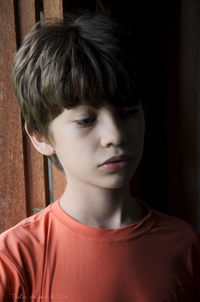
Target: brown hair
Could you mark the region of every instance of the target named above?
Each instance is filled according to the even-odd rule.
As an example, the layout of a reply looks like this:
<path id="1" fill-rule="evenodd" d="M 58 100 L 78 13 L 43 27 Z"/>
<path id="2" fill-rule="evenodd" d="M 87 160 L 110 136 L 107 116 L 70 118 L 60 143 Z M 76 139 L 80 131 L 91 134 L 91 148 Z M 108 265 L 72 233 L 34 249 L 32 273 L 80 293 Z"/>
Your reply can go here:
<path id="1" fill-rule="evenodd" d="M 104 102 L 117 106 L 133 106 L 138 104 L 139 99 L 133 61 L 126 53 L 122 44 L 122 33 L 119 27 L 108 17 L 97 14 L 84 12 L 76 14 L 68 14 L 64 20 L 50 20 L 37 23 L 26 36 L 13 61 L 13 83 L 15 94 L 20 106 L 23 116 L 25 120 L 27 129 L 30 134 L 40 132 L 48 139 L 48 127 L 50 122 L 62 112 L 64 108 L 68 109 L 85 103 L 95 106 L 102 106 Z M 57 160 L 57 166 L 61 169 L 61 166 Z"/>

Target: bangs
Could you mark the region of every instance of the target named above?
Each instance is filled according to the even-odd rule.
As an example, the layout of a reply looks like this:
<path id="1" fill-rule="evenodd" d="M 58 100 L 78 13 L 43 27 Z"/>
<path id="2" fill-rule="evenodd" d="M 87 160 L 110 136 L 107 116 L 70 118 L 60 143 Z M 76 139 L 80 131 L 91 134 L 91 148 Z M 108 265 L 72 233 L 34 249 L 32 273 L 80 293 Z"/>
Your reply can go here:
<path id="1" fill-rule="evenodd" d="M 133 62 L 125 57 L 118 53 L 113 53 L 113 57 L 108 56 L 104 53 L 95 52 L 95 49 L 90 50 L 90 48 L 82 43 L 82 51 L 80 51 L 78 45 L 73 54 L 76 60 L 72 58 L 73 64 L 69 73 L 64 75 L 62 91 L 64 92 L 61 98 L 63 100 L 62 105 L 65 108 L 71 108 L 81 104 L 87 104 L 97 108 L 107 104 L 116 107 L 132 107 L 138 105 L 140 99 L 139 82 L 134 71 Z M 65 80 L 67 77 L 67 83 Z"/>
<path id="2" fill-rule="evenodd" d="M 52 109 L 56 115 L 61 107 L 69 109 L 82 104 L 87 104 L 96 107 L 100 107 L 106 104 L 116 107 L 132 107 L 138 105 L 140 98 L 140 85 L 135 73 L 136 68 L 133 60 L 126 55 L 121 49 L 116 41 L 112 41 L 103 36 L 105 43 L 96 41 L 93 43 L 85 37 L 82 33 L 78 35 L 77 31 L 71 30 L 70 41 L 65 41 L 65 35 L 57 48 L 55 56 L 61 60 L 52 60 L 52 53 L 49 60 L 48 76 L 43 76 L 45 79 L 45 86 L 49 89 L 48 100 L 46 99 L 47 91 L 43 85 L 42 91 L 46 93 L 42 95 L 45 97 L 49 107 L 53 106 L 56 101 L 57 108 Z M 46 81 L 48 78 L 48 84 Z"/>

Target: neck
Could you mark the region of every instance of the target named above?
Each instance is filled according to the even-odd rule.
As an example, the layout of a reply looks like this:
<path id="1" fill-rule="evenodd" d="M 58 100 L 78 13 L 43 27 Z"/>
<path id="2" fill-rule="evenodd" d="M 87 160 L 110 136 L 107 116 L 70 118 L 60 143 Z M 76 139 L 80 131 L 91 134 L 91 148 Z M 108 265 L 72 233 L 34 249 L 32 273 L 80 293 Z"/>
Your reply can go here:
<path id="1" fill-rule="evenodd" d="M 144 210 L 136 201 L 130 194 L 129 186 L 121 188 L 113 189 L 107 189 L 86 185 L 80 184 L 76 184 L 68 182 L 66 189 L 63 195 L 60 200 L 60 204 L 64 211 L 73 218 L 83 224 L 94 227 L 107 228 L 116 229 L 131 224 L 136 223 L 142 219 L 145 215 Z"/>

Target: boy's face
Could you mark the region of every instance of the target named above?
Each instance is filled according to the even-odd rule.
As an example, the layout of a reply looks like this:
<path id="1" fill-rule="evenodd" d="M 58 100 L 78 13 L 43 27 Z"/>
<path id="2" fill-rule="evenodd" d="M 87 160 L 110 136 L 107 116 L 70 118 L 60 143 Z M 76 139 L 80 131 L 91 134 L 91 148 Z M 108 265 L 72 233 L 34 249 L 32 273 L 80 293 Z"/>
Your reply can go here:
<path id="1" fill-rule="evenodd" d="M 118 110 L 103 108 L 96 109 L 87 105 L 81 105 L 71 109 L 66 109 L 56 118 L 50 124 L 50 132 L 53 138 L 53 147 L 63 167 L 67 177 L 67 182 L 74 181 L 78 184 L 79 182 L 103 188 L 119 188 L 129 184 L 130 178 L 134 173 L 141 159 L 143 147 L 145 127 L 142 106 L 141 104 L 133 108 L 125 108 Z M 130 159 L 121 161 L 114 164 L 101 165 L 113 156 L 125 155 L 129 155 Z"/>

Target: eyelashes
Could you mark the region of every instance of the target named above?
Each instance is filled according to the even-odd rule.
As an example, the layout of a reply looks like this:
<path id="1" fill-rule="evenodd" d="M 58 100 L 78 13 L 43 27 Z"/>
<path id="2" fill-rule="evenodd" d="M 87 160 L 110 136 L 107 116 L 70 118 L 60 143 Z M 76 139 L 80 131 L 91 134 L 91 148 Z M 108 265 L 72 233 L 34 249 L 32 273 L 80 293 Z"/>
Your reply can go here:
<path id="1" fill-rule="evenodd" d="M 96 119 L 96 117 L 87 117 L 89 118 L 85 118 L 81 120 L 76 121 L 77 125 L 84 126 L 84 127 L 88 127 L 94 123 Z"/>
<path id="2" fill-rule="evenodd" d="M 120 118 L 133 118 L 139 114 L 140 112 L 139 108 L 127 108 L 120 110 L 119 114 Z M 93 125 L 97 119 L 97 116 L 89 116 L 83 119 L 75 121 L 77 125 L 84 127 L 89 127 Z"/>

